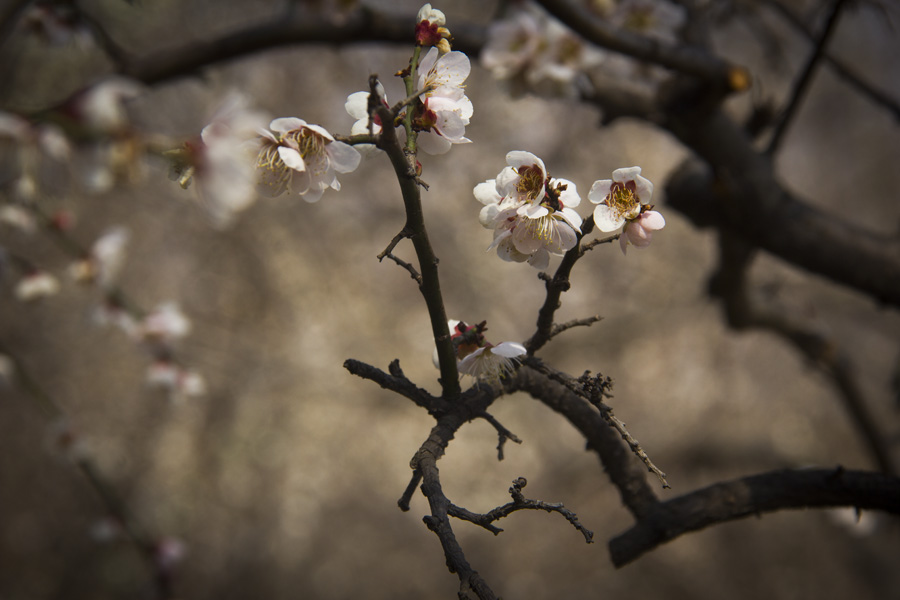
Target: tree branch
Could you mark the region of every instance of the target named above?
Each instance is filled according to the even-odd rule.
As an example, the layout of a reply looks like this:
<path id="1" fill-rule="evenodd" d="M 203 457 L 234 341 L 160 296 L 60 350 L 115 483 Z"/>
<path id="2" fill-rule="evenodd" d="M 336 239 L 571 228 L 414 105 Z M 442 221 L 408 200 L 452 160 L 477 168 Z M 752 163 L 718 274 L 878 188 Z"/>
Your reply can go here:
<path id="1" fill-rule="evenodd" d="M 762 513 L 791 508 L 818 508 L 844 506 L 880 510 L 900 515 L 900 478 L 860 471 L 839 469 L 781 470 L 716 484 L 656 505 L 630 529 L 608 542 L 613 564 L 621 567 L 660 545 L 688 532 L 700 530 L 708 526 Z"/>
<path id="2" fill-rule="evenodd" d="M 597 453 L 611 482 L 618 488 L 623 503 L 637 519 L 648 513 L 658 500 L 646 480 L 646 469 L 633 455 L 617 433 L 591 404 L 561 384 L 530 368 L 519 368 L 506 384 L 507 391 L 523 391 L 565 417 L 587 440 L 588 447 Z"/>
<path id="3" fill-rule="evenodd" d="M 797 266 L 869 295 L 881 302 L 900 308 L 900 240 L 875 233 L 804 203 L 784 190 L 776 181 L 771 160 L 755 151 L 750 140 L 725 114 L 716 111 L 706 117 L 675 114 L 670 118 L 669 128 L 711 166 L 707 168 L 688 163 L 675 172 L 666 185 L 668 204 L 683 213 L 698 226 L 713 226 L 730 230 L 749 242 L 766 250 Z"/>
<path id="4" fill-rule="evenodd" d="M 710 293 L 722 300 L 728 324 L 735 330 L 755 328 L 772 332 L 791 345 L 826 374 L 834 385 L 853 423 L 879 469 L 886 474 L 896 475 L 897 471 L 884 437 L 867 407 L 867 403 L 848 356 L 840 350 L 840 343 L 825 337 L 782 311 L 769 307 L 762 306 L 750 296 L 747 283 L 747 272 L 754 250 L 741 240 L 733 238 L 725 233 L 720 233 L 719 239 L 720 255 L 719 265 L 710 282 Z"/>
<path id="5" fill-rule="evenodd" d="M 748 78 L 743 68 L 732 65 L 701 48 L 691 46 L 666 44 L 660 41 L 635 34 L 612 25 L 567 0 L 539 0 L 540 4 L 550 13 L 584 38 L 598 46 L 622 53 L 645 62 L 665 67 L 700 79 L 724 90 L 733 91 L 741 91 L 745 89 Z"/>
<path id="6" fill-rule="evenodd" d="M 528 483 L 524 477 L 520 477 L 515 480 L 509 490 L 514 501 L 493 509 L 487 513 L 483 514 L 474 513 L 468 510 L 451 504 L 448 511 L 449 515 L 459 519 L 468 521 L 480 526 L 497 535 L 503 530 L 492 523 L 519 510 L 543 510 L 547 512 L 556 512 L 560 514 L 576 528 L 585 538 L 586 543 L 593 543 L 593 532 L 584 527 L 579 521 L 576 515 L 560 503 L 549 503 L 525 498 L 521 490 Z"/>
<path id="7" fill-rule="evenodd" d="M 835 0 L 825 25 L 817 40 L 812 54 L 795 82 L 787 103 L 775 128 L 766 150 L 766 154 L 772 155 L 776 152 L 781 141 L 808 89 L 817 66 L 824 57 L 826 47 L 836 27 L 838 19 L 847 0 Z"/>

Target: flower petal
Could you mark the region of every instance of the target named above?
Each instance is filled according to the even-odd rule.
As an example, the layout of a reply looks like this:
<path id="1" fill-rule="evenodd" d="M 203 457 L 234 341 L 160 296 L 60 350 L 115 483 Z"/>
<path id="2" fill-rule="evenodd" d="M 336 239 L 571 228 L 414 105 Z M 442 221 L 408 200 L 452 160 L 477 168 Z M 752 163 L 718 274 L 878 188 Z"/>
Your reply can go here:
<path id="1" fill-rule="evenodd" d="M 305 171 L 306 169 L 305 161 L 301 155 L 297 150 L 283 146 L 278 146 L 278 153 L 285 166 L 296 171 Z"/>
<path id="2" fill-rule="evenodd" d="M 655 211 L 647 211 L 641 215 L 640 220 L 641 227 L 648 231 L 654 231 L 661 230 L 666 225 L 665 220 L 659 212 Z"/>
<path id="3" fill-rule="evenodd" d="M 331 166 L 339 173 L 346 173 L 354 171 L 358 166 L 361 159 L 361 155 L 356 149 L 349 145 L 338 141 L 333 141 L 326 146 L 326 152 L 330 158 Z"/>
<path id="4" fill-rule="evenodd" d="M 606 204 L 598 204 L 593 213 L 595 225 L 600 231 L 607 232 L 611 232 L 620 228 L 624 223 L 624 219 L 618 218 L 614 212 Z"/>
<path id="5" fill-rule="evenodd" d="M 474 197 L 484 205 L 499 204 L 502 198 L 497 192 L 496 180 L 493 179 L 477 184 L 473 190 Z"/>
<path id="6" fill-rule="evenodd" d="M 609 195 L 613 184 L 613 180 L 596 180 L 593 184 L 588 194 L 589 201 L 595 204 L 599 204 L 605 201 Z"/>
<path id="7" fill-rule="evenodd" d="M 269 128 L 274 131 L 281 133 L 286 133 L 292 131 L 298 130 L 308 125 L 304 120 L 294 117 L 287 117 L 285 118 L 276 118 L 270 123 Z"/>

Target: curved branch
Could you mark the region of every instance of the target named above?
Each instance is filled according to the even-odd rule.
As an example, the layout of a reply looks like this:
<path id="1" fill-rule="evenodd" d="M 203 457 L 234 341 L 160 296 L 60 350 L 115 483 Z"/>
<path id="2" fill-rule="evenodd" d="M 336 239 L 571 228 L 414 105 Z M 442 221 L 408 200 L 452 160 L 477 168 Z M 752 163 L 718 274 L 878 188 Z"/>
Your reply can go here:
<path id="1" fill-rule="evenodd" d="M 611 482 L 618 488 L 623 503 L 637 519 L 648 513 L 658 501 L 656 496 L 646 479 L 646 469 L 642 463 L 638 462 L 618 434 L 592 405 L 561 384 L 554 381 L 530 368 L 520 368 L 507 384 L 507 391 L 523 391 L 565 417 L 587 440 L 588 447 L 597 453 Z"/>
<path id="2" fill-rule="evenodd" d="M 721 298 L 728 323 L 735 330 L 755 328 L 771 332 L 790 344 L 827 375 L 835 386 L 852 421 L 878 467 L 885 474 L 896 475 L 897 471 L 888 446 L 868 406 L 849 357 L 841 349 L 838 341 L 829 339 L 809 326 L 775 308 L 765 306 L 749 294 L 747 282 L 747 269 L 753 256 L 753 249 L 741 240 L 734 239 L 722 233 L 719 237 L 719 264 L 710 283 L 710 294 Z"/>
<path id="3" fill-rule="evenodd" d="M 658 546 L 688 532 L 700 530 L 708 526 L 762 513 L 791 508 L 817 508 L 847 506 L 868 509 L 880 510 L 900 515 L 900 478 L 862 471 L 847 471 L 840 467 L 836 469 L 781 470 L 716 484 L 656 505 L 649 513 L 630 529 L 611 540 L 609 545 L 612 561 L 619 568 Z"/>
<path id="4" fill-rule="evenodd" d="M 448 512 L 450 516 L 471 522 L 484 528 L 496 535 L 504 531 L 492 523 L 520 510 L 543 510 L 547 512 L 557 512 L 569 521 L 575 529 L 582 533 L 587 544 L 593 543 L 593 532 L 582 525 L 575 514 L 569 510 L 561 503 L 551 503 L 525 498 L 521 491 L 527 483 L 525 477 L 520 477 L 515 480 L 509 491 L 514 501 L 495 508 L 484 514 L 474 513 L 466 509 L 451 504 Z"/>
<path id="5" fill-rule="evenodd" d="M 776 181 L 771 160 L 754 149 L 751 141 L 734 122 L 719 111 L 707 115 L 676 113 L 669 118 L 668 128 L 710 165 L 711 169 L 694 164 L 685 165 L 671 177 L 666 187 L 668 204 L 683 213 L 698 226 L 713 226 L 733 231 L 750 243 L 766 250 L 799 267 L 865 293 L 879 301 L 900 308 L 900 240 L 878 234 L 811 206 L 790 194 Z"/>
<path id="6" fill-rule="evenodd" d="M 539 0 L 540 4 L 550 13 L 587 40 L 597 45 L 632 57 L 646 62 L 669 68 L 679 72 L 699 78 L 724 90 L 733 91 L 742 91 L 746 86 L 748 79 L 743 68 L 731 64 L 699 47 L 666 44 L 660 41 L 629 32 L 604 21 L 577 6 L 576 3 L 564 0 Z"/>
<path id="7" fill-rule="evenodd" d="M 193 40 L 186 45 L 123 61 L 120 73 L 149 84 L 194 75 L 204 68 L 222 62 L 235 59 L 266 50 L 297 44 L 322 43 L 336 45 L 372 41 L 410 44 L 414 41 L 415 16 L 393 16 L 368 8 L 364 8 L 348 15 L 338 23 L 324 18 L 313 18 L 299 10 L 262 25 L 252 25 L 217 38 L 206 40 Z M 454 48 L 476 55 L 483 43 L 485 28 L 472 24 L 455 24 L 453 28 Z"/>

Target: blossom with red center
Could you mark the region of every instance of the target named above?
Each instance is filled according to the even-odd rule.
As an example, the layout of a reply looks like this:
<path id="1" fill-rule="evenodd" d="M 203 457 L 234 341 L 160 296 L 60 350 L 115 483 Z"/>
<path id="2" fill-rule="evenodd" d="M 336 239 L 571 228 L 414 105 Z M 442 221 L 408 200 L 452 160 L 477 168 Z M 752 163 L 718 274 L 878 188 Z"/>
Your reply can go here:
<path id="1" fill-rule="evenodd" d="M 419 65 L 418 89 L 426 90 L 421 96 L 422 102 L 418 108 L 416 127 L 420 130 L 419 147 L 429 154 L 442 154 L 448 151 L 452 144 L 467 143 L 471 141 L 465 137 L 465 128 L 469 123 L 474 111 L 472 103 L 465 94 L 464 83 L 470 72 L 471 66 L 469 59 L 464 53 L 455 51 L 441 54 L 437 48 L 431 48 Z"/>
<path id="2" fill-rule="evenodd" d="M 449 320 L 448 324 L 451 330 L 451 338 L 458 360 L 457 365 L 460 375 L 469 375 L 482 382 L 497 384 L 516 368 L 520 360 L 527 352 L 523 345 L 513 342 L 505 342 L 495 345 L 485 340 L 484 333 L 487 329 L 485 321 L 471 326 L 459 320 Z M 434 365 L 439 367 L 436 349 L 434 355 Z"/>
<path id="3" fill-rule="evenodd" d="M 420 46 L 435 46 L 443 53 L 450 52 L 450 45 L 448 40 L 450 37 L 450 31 L 445 27 L 446 23 L 446 19 L 445 15 L 442 11 L 432 8 L 430 4 L 424 4 L 417 14 L 417 21 L 415 32 L 416 44 Z"/>

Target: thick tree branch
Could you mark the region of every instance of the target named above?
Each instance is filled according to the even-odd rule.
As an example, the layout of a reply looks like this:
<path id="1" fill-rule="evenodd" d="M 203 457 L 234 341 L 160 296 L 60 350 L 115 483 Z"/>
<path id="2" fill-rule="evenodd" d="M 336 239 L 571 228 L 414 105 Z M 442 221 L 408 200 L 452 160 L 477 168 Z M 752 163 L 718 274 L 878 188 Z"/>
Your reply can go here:
<path id="1" fill-rule="evenodd" d="M 730 230 L 748 241 L 797 266 L 869 295 L 881 302 L 900 308 L 900 240 L 876 233 L 808 205 L 787 192 L 776 181 L 771 160 L 754 149 L 751 141 L 734 122 L 718 110 L 706 116 L 673 113 L 667 125 L 682 141 L 696 152 L 711 168 L 693 164 L 683 165 L 670 179 L 666 188 L 668 204 L 683 213 L 698 226 L 713 226 Z"/>
<path id="2" fill-rule="evenodd" d="M 632 57 L 645 62 L 665 67 L 698 78 L 727 91 L 742 91 L 746 86 L 748 79 L 743 68 L 731 64 L 701 48 L 684 45 L 673 45 L 629 32 L 604 21 L 583 9 L 575 2 L 564 0 L 539 0 L 540 4 L 550 13 L 587 40 L 597 45 Z"/>
<path id="3" fill-rule="evenodd" d="M 791 508 L 816 508 L 846 506 L 884 511 L 900 515 L 900 478 L 860 471 L 838 469 L 781 470 L 716 484 L 656 505 L 630 529 L 611 540 L 609 546 L 613 564 L 623 566 L 660 545 L 688 532 L 700 530 L 708 526 L 762 513 Z"/>
<path id="4" fill-rule="evenodd" d="M 646 468 L 636 459 L 617 433 L 591 404 L 561 384 L 552 380 L 532 369 L 522 367 L 507 383 L 507 391 L 523 391 L 565 417 L 585 437 L 589 448 L 597 452 L 607 474 L 618 489 L 623 503 L 637 519 L 648 513 L 657 500 L 656 496 L 646 479 Z"/>
<path id="5" fill-rule="evenodd" d="M 719 265 L 710 282 L 710 293 L 722 300 L 728 324 L 736 330 L 755 328 L 772 332 L 791 345 L 828 376 L 836 388 L 852 422 L 867 446 L 875 464 L 886 474 L 896 475 L 897 471 L 889 449 L 871 413 L 848 356 L 841 350 L 839 342 L 828 338 L 783 311 L 762 305 L 757 299 L 751 296 L 747 281 L 747 271 L 753 256 L 753 249 L 744 242 L 722 232 L 719 237 L 720 255 Z"/>

